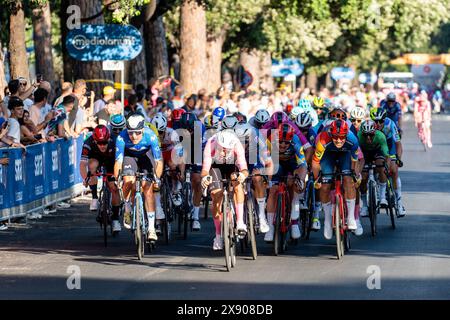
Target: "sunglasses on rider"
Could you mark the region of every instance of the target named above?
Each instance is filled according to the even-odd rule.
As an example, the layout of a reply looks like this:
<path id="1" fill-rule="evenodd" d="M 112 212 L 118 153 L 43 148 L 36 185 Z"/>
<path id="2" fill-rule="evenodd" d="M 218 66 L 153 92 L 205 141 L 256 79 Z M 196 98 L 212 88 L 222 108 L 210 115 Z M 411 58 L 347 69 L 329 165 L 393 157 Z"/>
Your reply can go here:
<path id="1" fill-rule="evenodd" d="M 362 123 L 362 120 L 360 119 L 351 119 L 351 122 L 354 123 Z"/>
<path id="2" fill-rule="evenodd" d="M 346 135 L 340 135 L 338 136 L 332 136 L 332 139 L 338 141 L 342 141 L 346 140 Z"/>
<path id="3" fill-rule="evenodd" d="M 373 136 L 374 138 L 375 132 L 371 132 L 373 133 L 363 133 L 363 136 L 372 138 Z"/>
<path id="4" fill-rule="evenodd" d="M 280 141 L 279 143 L 281 144 L 288 145 L 292 142 L 288 141 Z"/>
<path id="5" fill-rule="evenodd" d="M 337 119 L 345 119 L 345 115 L 340 113 L 336 113 L 338 114 L 334 114 L 333 117 Z"/>
<path id="6" fill-rule="evenodd" d="M 129 135 L 135 135 L 139 136 L 143 134 L 143 131 L 139 131 L 141 130 L 137 131 L 128 131 Z"/>
<path id="7" fill-rule="evenodd" d="M 108 145 L 108 141 L 100 141 L 95 143 L 97 143 L 97 145 L 102 146 Z"/>
<path id="8" fill-rule="evenodd" d="M 384 120 L 380 120 L 382 119 L 378 120 L 374 120 L 375 123 L 379 124 L 383 124 L 384 122 Z"/>

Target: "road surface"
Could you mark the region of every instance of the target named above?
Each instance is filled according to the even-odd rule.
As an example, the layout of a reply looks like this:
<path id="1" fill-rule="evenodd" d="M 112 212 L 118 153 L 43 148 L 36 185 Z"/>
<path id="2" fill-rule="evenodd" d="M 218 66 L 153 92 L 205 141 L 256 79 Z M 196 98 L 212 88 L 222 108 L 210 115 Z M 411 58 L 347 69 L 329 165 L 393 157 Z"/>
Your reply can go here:
<path id="1" fill-rule="evenodd" d="M 202 299 L 450 299 L 450 126 L 448 121 L 433 121 L 434 148 L 426 153 L 419 144 L 413 123 L 407 122 L 403 140 L 405 153 L 403 158 L 405 165 L 401 170 L 404 203 L 408 213 L 406 217 L 397 220 L 397 229 L 393 231 L 385 214 L 379 218 L 379 232 L 376 238 L 370 237 L 368 218 L 362 220 L 366 231 L 360 238 L 352 237 L 352 251 L 341 261 L 336 260 L 334 241 L 324 240 L 322 232 L 313 233 L 310 242 L 302 241 L 283 255 L 276 257 L 272 255 L 271 246 L 259 238 L 259 256 L 255 262 L 248 256 L 239 257 L 236 268 L 226 273 L 222 253 L 212 251 L 213 225 L 211 219 L 202 221 L 202 231 L 189 236 L 188 241 L 177 240 L 169 246 L 159 245 L 155 252 L 140 261 L 136 258 L 130 234 L 124 229 L 119 237 L 112 240 L 108 248 L 103 247 L 101 232 L 88 208 L 88 197 L 74 200 L 72 208 L 59 211 L 36 222 L 11 225 L 9 230 L 0 232 L 0 299 Z M 67 281 L 73 270 L 80 270 L 80 289 L 68 290 Z"/>

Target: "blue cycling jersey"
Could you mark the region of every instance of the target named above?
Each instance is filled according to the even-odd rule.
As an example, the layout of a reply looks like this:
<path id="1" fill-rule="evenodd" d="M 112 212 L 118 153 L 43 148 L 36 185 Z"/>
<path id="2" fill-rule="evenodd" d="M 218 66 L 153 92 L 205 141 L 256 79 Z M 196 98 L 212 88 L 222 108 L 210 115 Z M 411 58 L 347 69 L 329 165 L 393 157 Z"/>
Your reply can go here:
<path id="1" fill-rule="evenodd" d="M 398 129 L 394 122 L 390 118 L 386 118 L 384 122 L 384 126 L 382 130 L 381 131 L 385 134 L 386 138 L 386 140 L 393 140 L 391 141 L 396 142 L 400 141 L 400 137 Z"/>
<path id="2" fill-rule="evenodd" d="M 399 119 L 402 114 L 402 112 L 400 104 L 397 102 L 396 101 L 392 107 L 389 107 L 386 100 L 382 100 L 380 103 L 380 107 L 387 112 L 387 117 L 394 121 L 395 124 L 398 128 L 398 123 Z"/>
<path id="3" fill-rule="evenodd" d="M 160 150 L 158 137 L 156 135 L 152 130 L 146 127 L 144 129 L 141 141 L 137 144 L 134 144 L 129 137 L 128 130 L 125 130 L 121 132 L 116 141 L 116 147 L 115 160 L 122 162 L 125 155 L 137 157 L 141 156 L 145 154 L 150 150 L 152 154 L 155 161 L 159 161 L 162 160 L 161 150 Z"/>

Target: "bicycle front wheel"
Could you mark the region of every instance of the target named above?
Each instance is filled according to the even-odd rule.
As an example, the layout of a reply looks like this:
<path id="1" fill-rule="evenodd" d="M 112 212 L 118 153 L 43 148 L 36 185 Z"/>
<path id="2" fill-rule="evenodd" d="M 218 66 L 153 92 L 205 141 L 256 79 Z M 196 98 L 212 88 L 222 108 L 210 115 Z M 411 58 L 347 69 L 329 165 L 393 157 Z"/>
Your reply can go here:
<path id="1" fill-rule="evenodd" d="M 336 248 L 336 255 L 338 259 L 342 259 L 342 258 L 344 254 L 344 236 L 341 232 L 344 226 L 341 217 L 341 209 L 342 201 L 341 197 L 337 196 L 336 195 L 335 212 L 334 218 L 335 222 L 335 226 Z"/>
<path id="2" fill-rule="evenodd" d="M 277 205 L 277 210 L 275 219 L 274 238 L 274 254 L 277 255 L 281 252 L 282 252 L 283 239 L 281 229 L 281 224 L 282 210 L 285 210 L 282 206 L 282 194 L 278 194 Z"/>
<path id="3" fill-rule="evenodd" d="M 376 199 L 375 182 L 373 181 L 369 181 L 369 205 L 368 207 L 369 211 L 369 215 L 371 227 L 371 232 L 373 238 L 375 236 L 377 232 L 376 228 L 377 210 Z"/>
<path id="4" fill-rule="evenodd" d="M 255 209 L 253 203 L 253 199 L 251 198 L 247 200 L 247 212 L 248 218 L 247 222 L 248 232 L 248 237 L 251 245 L 252 255 L 253 260 L 256 260 L 257 256 L 256 238 L 255 221 L 254 222 L 255 216 Z"/>
<path id="5" fill-rule="evenodd" d="M 139 260 L 143 260 L 142 259 L 144 255 L 145 237 L 145 233 L 143 231 L 144 226 L 142 224 L 143 211 L 143 207 L 142 198 L 138 196 L 137 195 L 135 202 L 135 227 L 136 227 L 134 231 L 137 254 Z"/>
<path id="6" fill-rule="evenodd" d="M 306 215 L 307 216 L 306 231 L 306 240 L 309 240 L 313 222 L 315 209 L 315 196 L 314 183 L 308 183 L 307 192 L 307 201 L 308 211 Z"/>
<path id="7" fill-rule="evenodd" d="M 388 181 L 388 206 L 389 210 L 388 212 L 390 217 L 392 229 L 393 227 L 394 231 L 396 227 L 395 222 L 395 211 L 397 208 L 396 197 L 395 192 L 393 188 L 392 178 L 389 178 Z"/>
<path id="8" fill-rule="evenodd" d="M 222 218 L 222 236 L 224 243 L 224 252 L 227 271 L 231 271 L 231 258 L 230 245 L 229 232 L 229 228 L 228 209 L 227 204 L 224 199 Z"/>

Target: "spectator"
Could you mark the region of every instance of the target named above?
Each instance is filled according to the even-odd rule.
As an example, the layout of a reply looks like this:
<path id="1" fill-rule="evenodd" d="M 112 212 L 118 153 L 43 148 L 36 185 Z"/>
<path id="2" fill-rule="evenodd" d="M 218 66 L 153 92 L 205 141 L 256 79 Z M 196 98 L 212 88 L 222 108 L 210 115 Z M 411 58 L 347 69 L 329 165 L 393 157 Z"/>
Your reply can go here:
<path id="1" fill-rule="evenodd" d="M 110 117 L 113 115 L 118 113 L 117 111 L 116 102 L 113 100 L 109 100 L 104 108 L 101 110 L 96 114 L 97 120 L 97 124 L 100 125 L 104 125 L 108 126 L 110 122 Z M 133 96 L 130 96 L 129 100 L 130 102 L 130 98 Z"/>
<path id="2" fill-rule="evenodd" d="M 62 104 L 63 100 L 66 96 L 71 95 L 73 92 L 73 87 L 72 83 L 68 82 L 64 82 L 62 85 L 62 91 L 61 96 L 60 96 L 54 101 L 53 106 L 56 107 L 61 104 Z"/>
<path id="3" fill-rule="evenodd" d="M 172 104 L 173 102 L 174 109 L 179 109 L 183 107 L 184 106 L 183 89 L 181 86 L 176 86 L 174 91 L 174 95 L 172 99 Z"/>
<path id="4" fill-rule="evenodd" d="M 8 121 L 9 124 L 8 137 L 11 137 L 12 141 L 17 144 L 20 144 L 21 140 L 21 132 L 20 125 L 18 119 L 23 118 L 24 106 L 23 101 L 17 97 L 12 97 L 9 99 L 8 108 L 11 113 L 10 117 Z"/>
<path id="5" fill-rule="evenodd" d="M 62 138 L 66 138 L 65 125 L 65 121 L 67 117 L 67 110 L 72 110 L 74 106 L 76 99 L 73 95 L 69 95 L 64 98 L 62 104 L 58 105 L 55 110 L 54 117 L 48 125 L 48 135 Z"/>
<path id="6" fill-rule="evenodd" d="M 9 99 L 12 97 L 16 97 L 21 99 L 22 100 L 27 98 L 31 95 L 33 91 L 37 86 L 37 84 L 34 84 L 29 88 L 25 90 L 27 83 L 26 79 L 22 78 L 18 78 L 20 79 L 11 80 L 8 84 L 9 96 L 5 96 L 3 100 L 2 114 L 7 119 L 10 115 L 10 110 L 8 110 L 7 105 L 8 107 Z"/>
<path id="7" fill-rule="evenodd" d="M 29 115 L 30 119 L 37 129 L 38 133 L 45 137 L 45 129 L 50 121 L 54 115 L 53 111 L 46 113 L 45 107 L 47 104 L 48 92 L 42 88 L 38 88 L 34 94 L 34 103 L 31 107 L 29 111 Z"/>
<path id="8" fill-rule="evenodd" d="M 8 119 L 1 117 L 0 118 L 0 148 L 5 147 L 22 147 L 22 145 L 14 142 L 11 137 L 8 137 L 9 127 L 9 123 Z"/>
<path id="9" fill-rule="evenodd" d="M 114 99 L 114 98 L 116 91 L 112 86 L 105 86 L 103 89 L 103 97 L 94 102 L 94 114 L 96 114 L 106 106 L 108 100 Z"/>
<path id="10" fill-rule="evenodd" d="M 19 119 L 19 123 L 21 128 L 21 143 L 24 145 L 28 145 L 37 143 L 41 142 L 45 142 L 43 135 L 39 133 L 38 129 L 35 125 L 30 119 L 30 114 L 28 111 L 24 110 L 23 115 L 23 117 Z"/>

